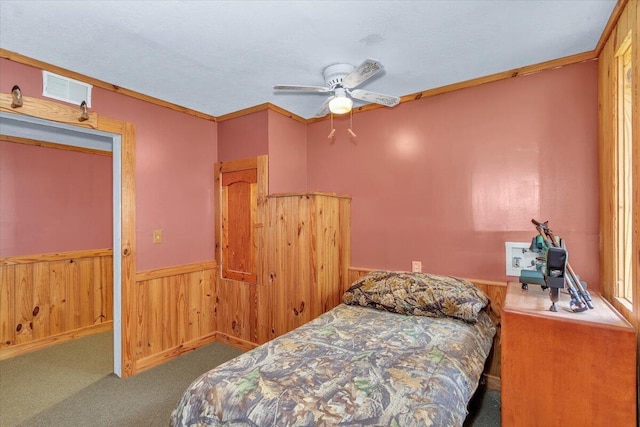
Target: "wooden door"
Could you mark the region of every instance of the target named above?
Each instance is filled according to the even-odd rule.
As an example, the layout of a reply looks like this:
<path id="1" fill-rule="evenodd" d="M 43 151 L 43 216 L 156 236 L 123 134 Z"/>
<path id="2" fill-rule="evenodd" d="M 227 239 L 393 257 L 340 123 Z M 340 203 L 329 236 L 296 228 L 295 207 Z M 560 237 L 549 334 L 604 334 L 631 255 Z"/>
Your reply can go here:
<path id="1" fill-rule="evenodd" d="M 256 284 L 257 280 L 256 245 L 255 227 L 257 200 L 257 168 L 244 170 L 233 171 L 222 174 L 221 185 L 222 233 L 222 277 L 235 280 Z"/>
<path id="2" fill-rule="evenodd" d="M 263 267 L 259 254 L 263 252 L 262 233 L 264 226 L 264 209 L 268 183 L 268 156 L 257 157 L 217 163 L 215 169 L 215 216 L 216 232 L 215 237 L 216 261 L 219 266 L 220 274 L 217 279 L 216 295 L 217 299 L 217 323 L 218 331 L 227 342 L 242 348 L 250 348 L 258 339 L 257 332 L 260 307 L 258 305 Z"/>

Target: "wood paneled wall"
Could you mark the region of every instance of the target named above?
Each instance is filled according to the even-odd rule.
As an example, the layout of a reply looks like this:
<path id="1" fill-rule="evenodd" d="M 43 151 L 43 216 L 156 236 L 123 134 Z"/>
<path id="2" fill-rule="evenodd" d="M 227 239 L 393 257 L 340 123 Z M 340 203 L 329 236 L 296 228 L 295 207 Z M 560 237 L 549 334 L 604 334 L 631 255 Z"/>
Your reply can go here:
<path id="1" fill-rule="evenodd" d="M 110 249 L 0 258 L 0 360 L 80 336 L 111 329 L 113 317 L 113 256 Z"/>
<path id="2" fill-rule="evenodd" d="M 599 56 L 598 81 L 599 115 L 599 185 L 600 207 L 600 289 L 604 297 L 638 330 L 640 329 L 640 92 L 640 2 L 636 0 L 629 0 L 622 10 L 617 22 L 604 44 Z M 631 179 L 633 184 L 632 255 L 633 278 L 633 303 L 631 307 L 616 298 L 617 274 L 617 252 L 616 248 L 617 220 L 616 212 L 618 208 L 616 174 L 618 111 L 618 90 L 617 52 L 629 34 L 631 34 L 632 106 L 632 157 L 633 169 Z M 638 354 L 640 354 L 640 334 L 638 334 Z M 640 372 L 640 361 L 637 368 Z"/>
<path id="3" fill-rule="evenodd" d="M 134 373 L 157 365 L 215 340 L 217 327 L 216 280 L 218 269 L 215 262 L 206 262 L 142 272 L 136 275 L 135 298 L 135 311 L 136 331 L 134 352 L 135 368 Z"/>
<path id="4" fill-rule="evenodd" d="M 350 197 L 321 193 L 293 193 L 268 196 L 264 243 L 265 270 L 262 279 L 258 310 L 259 320 L 258 343 L 264 343 L 305 323 L 336 306 L 341 302 L 341 283 L 349 268 L 350 216 Z"/>
<path id="5" fill-rule="evenodd" d="M 488 311 L 489 315 L 496 326 L 497 330 L 494 340 L 493 348 L 487 360 L 484 373 L 484 377 L 489 388 L 494 389 L 500 389 L 500 358 L 501 354 L 500 347 L 501 316 L 507 289 L 507 283 L 481 280 L 477 279 L 465 279 L 471 282 L 488 296 L 490 300 Z M 347 279 L 343 284 L 343 293 L 354 281 L 370 272 L 376 270 L 370 269 L 351 267 Z"/>

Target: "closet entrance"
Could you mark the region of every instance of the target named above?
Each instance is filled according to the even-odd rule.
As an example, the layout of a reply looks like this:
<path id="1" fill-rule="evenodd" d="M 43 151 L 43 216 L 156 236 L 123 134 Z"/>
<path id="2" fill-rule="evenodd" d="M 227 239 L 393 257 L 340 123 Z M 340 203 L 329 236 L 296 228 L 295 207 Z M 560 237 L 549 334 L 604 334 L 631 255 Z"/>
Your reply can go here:
<path id="1" fill-rule="evenodd" d="M 113 329 L 114 373 L 119 376 L 129 376 L 132 368 L 130 349 L 130 334 L 123 325 L 128 325 L 132 316 L 131 311 L 130 294 L 134 288 L 135 255 L 135 226 L 134 149 L 133 126 L 127 123 L 99 117 L 93 112 L 89 121 L 80 121 L 78 112 L 76 108 L 45 100 L 24 97 L 24 106 L 15 109 L 11 107 L 11 97 L 7 94 L 0 94 L 0 133 L 10 138 L 23 138 L 31 140 L 112 152 L 113 164 L 113 257 L 112 275 L 113 279 Z M 25 318 L 22 327 L 28 327 L 37 317 L 41 310 L 24 310 Z M 55 341 L 55 337 L 44 337 L 42 342 L 49 340 Z M 12 327 L 16 325 L 0 325 L 4 328 Z"/>

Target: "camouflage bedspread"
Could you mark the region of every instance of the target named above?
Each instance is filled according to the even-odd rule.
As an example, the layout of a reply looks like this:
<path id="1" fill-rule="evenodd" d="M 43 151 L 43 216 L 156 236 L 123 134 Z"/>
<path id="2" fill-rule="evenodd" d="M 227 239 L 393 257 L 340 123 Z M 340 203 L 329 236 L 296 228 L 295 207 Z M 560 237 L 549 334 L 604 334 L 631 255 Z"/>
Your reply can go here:
<path id="1" fill-rule="evenodd" d="M 462 426 L 467 413 L 467 404 L 478 384 L 485 360 L 490 350 L 495 329 L 487 314 L 482 312 L 477 323 L 471 324 L 458 319 L 400 315 L 363 307 L 342 304 L 299 328 L 223 364 L 197 378 L 187 390 L 171 416 L 171 426 L 227 425 L 232 426 L 328 426 L 332 425 L 425 426 Z"/>

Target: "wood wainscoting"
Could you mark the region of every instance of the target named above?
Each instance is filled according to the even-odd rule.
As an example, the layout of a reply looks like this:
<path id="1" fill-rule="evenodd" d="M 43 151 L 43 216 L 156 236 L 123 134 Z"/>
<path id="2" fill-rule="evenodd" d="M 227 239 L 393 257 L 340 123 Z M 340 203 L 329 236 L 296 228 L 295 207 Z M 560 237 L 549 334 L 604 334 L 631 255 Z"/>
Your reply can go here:
<path id="1" fill-rule="evenodd" d="M 218 275 L 217 263 L 211 261 L 136 273 L 135 304 L 136 337 L 132 337 L 134 344 L 134 374 L 172 359 L 182 354 L 196 349 L 217 339 L 217 325 L 216 318 L 217 312 L 216 279 Z M 123 335 L 131 332 L 123 325 Z"/>
<path id="2" fill-rule="evenodd" d="M 109 249 L 101 249 L 36 255 L 0 258 L 0 360 L 2 360 L 37 349 L 83 336 L 112 329 L 113 311 L 113 251 Z"/>
<path id="3" fill-rule="evenodd" d="M 500 345 L 502 308 L 504 304 L 507 288 L 507 282 L 500 282 L 466 278 L 482 291 L 489 297 L 490 301 L 488 308 L 488 313 L 495 325 L 497 329 L 492 350 L 487 359 L 483 376 L 488 388 L 496 390 L 500 390 L 500 364 L 501 354 Z M 375 269 L 360 268 L 350 267 L 347 282 L 342 283 L 342 293 L 356 280 L 370 272 L 375 271 Z"/>

